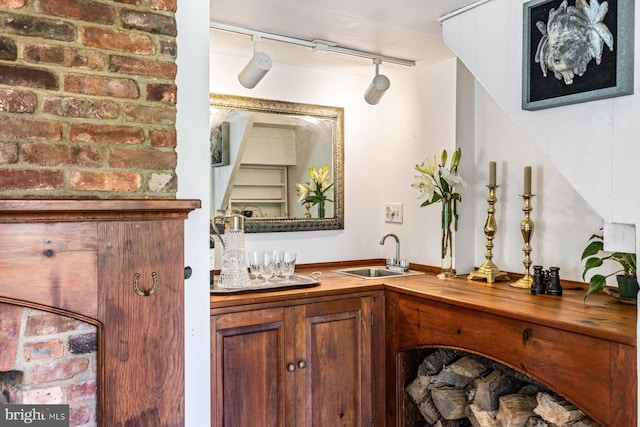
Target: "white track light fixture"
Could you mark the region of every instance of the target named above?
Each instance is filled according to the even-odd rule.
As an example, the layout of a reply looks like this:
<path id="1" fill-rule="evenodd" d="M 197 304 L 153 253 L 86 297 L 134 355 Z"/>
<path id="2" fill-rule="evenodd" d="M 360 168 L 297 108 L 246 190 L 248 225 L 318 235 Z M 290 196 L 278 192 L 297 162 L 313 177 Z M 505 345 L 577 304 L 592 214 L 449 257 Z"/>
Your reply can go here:
<path id="1" fill-rule="evenodd" d="M 373 61 L 374 65 L 375 63 L 376 74 L 368 88 L 365 93 L 364 98 L 366 102 L 372 105 L 378 104 L 385 92 L 389 89 L 390 85 L 390 81 L 386 76 L 379 74 L 379 65 L 381 64 L 381 60 L 376 57 Z"/>
<path id="2" fill-rule="evenodd" d="M 242 86 L 249 89 L 254 88 L 272 67 L 273 63 L 271 59 L 266 53 L 257 51 L 257 47 L 260 37 L 253 35 L 254 54 L 251 59 L 239 74 L 238 79 Z"/>

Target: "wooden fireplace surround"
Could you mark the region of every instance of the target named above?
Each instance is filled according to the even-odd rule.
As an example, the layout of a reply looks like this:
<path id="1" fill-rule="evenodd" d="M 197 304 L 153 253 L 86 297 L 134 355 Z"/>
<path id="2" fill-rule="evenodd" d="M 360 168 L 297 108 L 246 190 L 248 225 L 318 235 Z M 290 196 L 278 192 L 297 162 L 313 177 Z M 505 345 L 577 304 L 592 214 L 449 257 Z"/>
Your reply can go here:
<path id="1" fill-rule="evenodd" d="M 0 200 L 0 301 L 43 310 L 75 318 L 96 325 L 98 329 L 98 390 L 97 419 L 100 426 L 175 427 L 184 426 L 184 222 L 190 211 L 201 206 L 198 200 L 173 200 Z"/>

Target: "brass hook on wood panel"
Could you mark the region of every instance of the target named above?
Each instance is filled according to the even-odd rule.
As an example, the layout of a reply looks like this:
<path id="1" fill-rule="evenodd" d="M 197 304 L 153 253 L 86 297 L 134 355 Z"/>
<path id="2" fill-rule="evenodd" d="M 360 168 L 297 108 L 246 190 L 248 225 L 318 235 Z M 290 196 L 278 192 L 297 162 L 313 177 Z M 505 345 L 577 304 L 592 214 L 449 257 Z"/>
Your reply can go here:
<path id="1" fill-rule="evenodd" d="M 138 284 L 140 276 L 139 272 L 134 274 L 133 285 L 134 290 L 138 295 L 143 296 L 149 296 L 156 292 L 159 283 L 158 276 L 157 272 L 152 272 L 153 285 L 151 289 L 147 291 L 144 291 L 140 289 Z"/>

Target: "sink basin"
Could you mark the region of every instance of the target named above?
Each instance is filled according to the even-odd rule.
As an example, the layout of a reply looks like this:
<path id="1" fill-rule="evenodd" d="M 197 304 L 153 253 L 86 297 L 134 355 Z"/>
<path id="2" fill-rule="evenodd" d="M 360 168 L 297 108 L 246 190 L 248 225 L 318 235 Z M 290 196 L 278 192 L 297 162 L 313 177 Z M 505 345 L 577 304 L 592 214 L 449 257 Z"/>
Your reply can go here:
<path id="1" fill-rule="evenodd" d="M 410 271 L 403 272 L 390 270 L 385 267 L 381 266 L 372 266 L 370 267 L 358 267 L 333 270 L 335 272 L 367 279 L 373 279 L 383 277 L 395 277 L 412 275 L 423 274 L 422 272 L 409 270 Z"/>

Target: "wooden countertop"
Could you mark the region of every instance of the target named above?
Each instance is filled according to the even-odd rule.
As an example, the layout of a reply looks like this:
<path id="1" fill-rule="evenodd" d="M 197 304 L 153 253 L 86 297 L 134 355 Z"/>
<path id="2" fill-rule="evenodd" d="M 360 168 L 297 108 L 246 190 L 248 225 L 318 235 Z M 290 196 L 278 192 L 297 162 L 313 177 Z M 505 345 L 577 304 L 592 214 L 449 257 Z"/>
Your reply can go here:
<path id="1" fill-rule="evenodd" d="M 475 280 L 469 281 L 464 277 L 442 280 L 429 273 L 422 275 L 373 279 L 365 279 L 337 273 L 332 270 L 341 266 L 296 269 L 297 273 L 308 274 L 314 271 L 322 271 L 321 284 L 317 287 L 267 292 L 262 292 L 210 297 L 210 307 L 213 314 L 242 306 L 280 302 L 291 303 L 301 299 L 363 292 L 392 291 L 405 295 L 424 299 L 426 304 L 429 300 L 437 301 L 468 309 L 485 312 L 570 331 L 636 347 L 636 306 L 622 303 L 603 293 L 592 295 L 584 302 L 584 290 L 565 288 L 562 297 L 543 295 L 531 295 L 529 290 L 510 287 L 507 282 L 488 283 Z"/>

